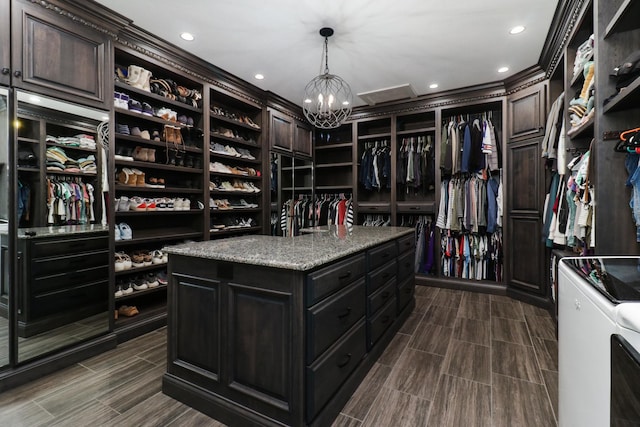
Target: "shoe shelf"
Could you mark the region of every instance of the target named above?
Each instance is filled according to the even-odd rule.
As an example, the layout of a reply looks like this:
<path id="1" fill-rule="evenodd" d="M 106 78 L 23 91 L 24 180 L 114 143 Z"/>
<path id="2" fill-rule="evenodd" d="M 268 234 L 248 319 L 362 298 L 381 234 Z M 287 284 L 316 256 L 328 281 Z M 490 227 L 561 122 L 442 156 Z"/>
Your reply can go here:
<path id="1" fill-rule="evenodd" d="M 159 264 L 153 264 L 148 266 L 138 267 L 133 267 L 129 269 L 114 272 L 116 276 L 125 276 L 133 274 L 161 269 L 163 268 L 166 269 L 168 263 L 161 263 Z M 134 292 L 140 292 L 139 290 Z"/>
<path id="2" fill-rule="evenodd" d="M 131 326 L 135 326 L 136 324 L 151 320 L 154 318 L 166 318 L 166 301 L 161 302 L 137 304 L 136 303 L 139 313 L 130 317 L 119 315 L 118 319 L 115 320 L 115 326 L 117 330 L 127 328 Z M 126 305 L 124 304 L 116 304 L 116 311 L 120 305 Z M 148 294 L 145 296 L 150 296 L 154 294 Z M 159 295 L 156 291 L 154 295 Z M 138 298 L 140 295 L 136 295 Z"/>
<path id="3" fill-rule="evenodd" d="M 217 140 L 231 142 L 237 144 L 243 145 L 249 147 L 260 147 L 257 141 L 253 141 L 235 137 L 229 137 L 212 131 L 210 134 L 211 140 Z"/>
<path id="4" fill-rule="evenodd" d="M 183 194 L 202 194 L 202 189 L 187 188 L 175 187 L 157 188 L 128 185 L 116 184 L 114 189 L 117 191 L 136 192 L 166 194 L 182 193 Z"/>
<path id="5" fill-rule="evenodd" d="M 118 90 L 123 90 L 134 94 L 147 100 L 164 104 L 169 105 L 178 109 L 186 110 L 201 114 L 204 113 L 202 109 L 178 101 L 172 100 L 163 96 L 159 95 L 140 89 L 119 81 L 114 81 L 114 87 Z"/>
<path id="6" fill-rule="evenodd" d="M 262 178 L 259 176 L 254 176 L 238 174 L 232 174 L 221 172 L 211 172 L 210 170 L 209 174 L 212 176 L 223 177 L 223 178 L 236 179 L 248 181 L 260 181 Z"/>
<path id="7" fill-rule="evenodd" d="M 152 169 L 163 170 L 201 175 L 203 173 L 203 169 L 201 168 L 198 169 L 190 167 L 182 166 L 169 165 L 161 163 L 157 163 L 133 160 L 135 161 L 122 160 L 116 159 L 115 162 L 116 165 L 124 167 L 130 167 L 148 169 Z"/>
<path id="8" fill-rule="evenodd" d="M 116 246 L 127 246 L 145 243 L 165 242 L 169 240 L 176 240 L 196 238 L 201 237 L 202 233 L 191 228 L 184 228 L 165 228 L 159 229 L 133 230 L 133 238 L 126 240 L 119 240 L 115 241 Z"/>
<path id="9" fill-rule="evenodd" d="M 254 127 L 248 124 L 229 118 L 225 116 L 212 113 L 210 117 L 216 121 L 229 124 L 233 126 L 237 126 L 251 131 L 258 132 L 262 131 L 260 127 Z"/>
<path id="10" fill-rule="evenodd" d="M 640 96 L 640 78 L 636 78 L 633 82 L 612 99 L 604 106 L 603 113 L 605 114 L 609 113 L 637 107 Z"/>
<path id="11" fill-rule="evenodd" d="M 173 148 L 177 147 L 173 143 L 166 143 L 168 142 L 150 140 L 136 136 L 117 133 L 115 133 L 115 139 L 121 141 L 127 141 L 132 142 L 138 144 L 144 144 L 148 146 L 157 147 L 166 149 L 168 147 Z M 180 150 L 193 153 L 203 153 L 203 150 L 199 148 L 183 144 L 178 144 L 177 146 Z"/>
<path id="12" fill-rule="evenodd" d="M 117 211 L 116 215 L 125 217 L 129 216 L 130 217 L 145 216 L 152 215 L 156 216 L 169 215 L 192 215 L 197 214 L 203 212 L 203 209 L 176 210 L 159 210 L 155 210 L 135 211 Z"/>
<path id="13" fill-rule="evenodd" d="M 144 120 L 148 122 L 152 122 L 157 123 L 163 125 L 167 125 L 179 128 L 188 128 L 193 127 L 181 123 L 176 121 L 170 121 L 165 119 L 128 110 L 122 108 L 114 107 L 114 111 L 119 115 L 131 117 Z"/>
<path id="14" fill-rule="evenodd" d="M 241 227 L 229 228 L 219 229 L 211 228 L 210 231 L 211 235 L 219 236 L 226 235 L 224 236 L 230 235 L 241 234 L 245 233 L 249 234 L 261 231 L 263 227 L 259 226 L 254 227 Z"/>
<path id="15" fill-rule="evenodd" d="M 212 195 L 218 195 L 222 196 L 226 195 L 231 196 L 257 196 L 261 195 L 261 192 L 253 192 L 239 191 L 241 190 L 235 191 L 214 190 L 210 190 L 209 193 Z"/>
<path id="16" fill-rule="evenodd" d="M 261 160 L 257 159 L 248 159 L 235 156 L 231 155 L 223 154 L 216 152 L 214 152 L 210 150 L 210 157 L 222 159 L 241 163 L 246 164 L 262 164 Z"/>
<path id="17" fill-rule="evenodd" d="M 230 208 L 226 209 L 216 208 L 210 208 L 211 214 L 211 215 L 220 214 L 234 214 L 253 213 L 257 213 L 262 211 L 262 209 L 260 208 Z"/>
<path id="18" fill-rule="evenodd" d="M 116 304 L 122 301 L 134 299 L 142 296 L 159 292 L 166 292 L 167 285 L 159 285 L 155 287 L 142 290 L 134 290 L 134 292 L 130 294 L 124 295 L 119 297 L 115 297 Z"/>

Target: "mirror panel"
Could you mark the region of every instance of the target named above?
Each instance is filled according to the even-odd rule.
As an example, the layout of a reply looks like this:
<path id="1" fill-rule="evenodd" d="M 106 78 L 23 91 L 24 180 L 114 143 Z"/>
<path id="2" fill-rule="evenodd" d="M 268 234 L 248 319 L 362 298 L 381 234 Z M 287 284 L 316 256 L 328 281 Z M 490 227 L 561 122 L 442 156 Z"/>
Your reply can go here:
<path id="1" fill-rule="evenodd" d="M 18 189 L 17 202 L 17 273 L 14 279 L 17 284 L 17 358 L 19 363 L 68 347 L 109 331 L 109 277 L 110 265 L 108 227 L 102 224 L 104 215 L 103 188 L 107 189 L 106 178 L 102 176 L 106 153 L 99 138 L 98 125 L 108 119 L 108 112 L 96 110 L 54 99 L 17 90 L 16 148 Z"/>
<path id="2" fill-rule="evenodd" d="M 0 87 L 0 269 L 1 273 L 0 280 L 0 367 L 8 365 L 10 361 L 9 309 L 9 283 L 10 260 L 9 217 L 10 211 L 9 202 L 10 180 L 9 155 L 10 137 L 9 133 L 10 125 L 9 93 L 7 89 Z"/>

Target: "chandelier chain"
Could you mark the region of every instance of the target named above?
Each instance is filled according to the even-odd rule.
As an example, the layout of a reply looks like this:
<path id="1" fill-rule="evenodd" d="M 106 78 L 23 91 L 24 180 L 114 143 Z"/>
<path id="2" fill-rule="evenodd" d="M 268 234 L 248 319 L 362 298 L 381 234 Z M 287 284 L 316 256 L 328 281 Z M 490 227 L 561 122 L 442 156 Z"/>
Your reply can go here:
<path id="1" fill-rule="evenodd" d="M 328 59 L 328 37 L 325 37 L 325 44 L 324 48 L 325 52 L 325 67 L 324 74 L 329 74 Z"/>

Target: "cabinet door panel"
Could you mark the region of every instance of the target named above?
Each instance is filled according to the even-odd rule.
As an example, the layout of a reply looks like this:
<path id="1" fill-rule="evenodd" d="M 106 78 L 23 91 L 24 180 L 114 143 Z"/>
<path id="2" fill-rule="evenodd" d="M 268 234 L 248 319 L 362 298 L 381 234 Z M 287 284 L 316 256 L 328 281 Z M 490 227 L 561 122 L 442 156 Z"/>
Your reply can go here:
<path id="1" fill-rule="evenodd" d="M 45 88 L 53 95 L 73 99 L 79 97 L 101 106 L 105 104 L 105 70 L 108 41 L 104 35 L 75 24 L 64 18 L 43 13 L 39 7 L 31 7 L 14 1 L 13 22 L 13 85 L 34 90 Z"/>
<path id="2" fill-rule="evenodd" d="M 231 284 L 229 284 L 229 293 L 228 308 L 229 312 L 228 345 L 229 387 L 243 394 L 258 398 L 280 408 L 288 408 L 291 396 L 289 379 L 292 355 L 291 316 L 291 298 L 289 294 Z"/>
<path id="3" fill-rule="evenodd" d="M 509 227 L 511 238 L 510 240 L 513 254 L 510 258 L 510 267 L 511 276 L 509 281 L 509 285 L 537 294 L 545 295 L 545 285 L 543 261 L 544 250 L 541 239 L 541 222 L 539 218 L 515 217 L 511 217 L 509 223 Z"/>
<path id="4" fill-rule="evenodd" d="M 297 153 L 307 157 L 312 157 L 313 149 L 313 141 L 312 130 L 307 125 L 297 122 L 295 124 L 294 143 L 293 150 Z"/>
<path id="5" fill-rule="evenodd" d="M 213 375 L 215 380 L 218 380 L 220 373 L 220 327 L 219 282 L 200 279 L 196 279 L 185 276 L 176 275 L 177 281 L 175 294 L 176 298 L 176 338 L 177 345 L 176 352 L 176 358 L 181 361 L 197 367 L 202 368 Z"/>
<path id="6" fill-rule="evenodd" d="M 290 152 L 292 151 L 293 137 L 293 119 L 273 111 L 270 112 L 270 126 L 269 133 L 270 145 L 272 149 L 280 149 Z"/>
<path id="7" fill-rule="evenodd" d="M 531 213 L 537 213 L 542 207 L 541 193 L 543 191 L 540 184 L 541 180 L 541 169 L 542 161 L 540 155 L 540 139 L 537 139 L 513 144 L 509 146 L 508 157 L 508 179 L 509 187 L 508 202 L 510 212 Z"/>
<path id="8" fill-rule="evenodd" d="M 0 84 L 7 85 L 10 83 L 10 31 L 9 20 L 10 12 L 10 1 L 5 0 L 0 2 L 0 19 L 3 19 L 2 25 L 0 25 Z"/>
<path id="9" fill-rule="evenodd" d="M 509 110 L 509 141 L 539 136 L 544 133 L 545 119 L 545 91 L 546 87 L 543 83 L 516 94 L 508 100 Z"/>

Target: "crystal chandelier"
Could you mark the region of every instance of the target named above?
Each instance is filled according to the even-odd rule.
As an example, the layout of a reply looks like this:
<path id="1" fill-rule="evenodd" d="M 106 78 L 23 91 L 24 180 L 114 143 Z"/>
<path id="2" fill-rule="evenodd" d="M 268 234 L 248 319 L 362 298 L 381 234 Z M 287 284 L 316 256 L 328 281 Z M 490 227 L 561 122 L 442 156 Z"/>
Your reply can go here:
<path id="1" fill-rule="evenodd" d="M 352 106 L 352 95 L 350 87 L 343 79 L 336 75 L 329 73 L 328 60 L 328 38 L 334 33 L 333 29 L 324 27 L 320 31 L 320 35 L 325 38 L 324 47 L 324 73 L 317 76 L 306 85 L 305 92 L 302 105 L 305 116 L 311 124 L 318 128 L 325 129 L 330 129 L 339 127 L 351 114 Z"/>

